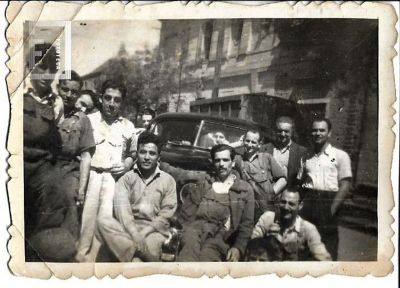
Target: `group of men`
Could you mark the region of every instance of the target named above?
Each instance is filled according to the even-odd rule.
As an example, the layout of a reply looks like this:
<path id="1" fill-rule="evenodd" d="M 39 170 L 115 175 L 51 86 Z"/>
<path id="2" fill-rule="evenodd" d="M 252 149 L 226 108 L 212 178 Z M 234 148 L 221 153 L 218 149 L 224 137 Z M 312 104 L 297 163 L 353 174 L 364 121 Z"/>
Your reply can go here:
<path id="1" fill-rule="evenodd" d="M 60 79 L 57 87 L 58 95 L 52 92 L 52 80 L 31 77 L 24 96 L 24 185 L 26 261 L 94 262 L 106 254 L 106 261 L 137 262 L 160 261 L 162 246 L 171 238 L 171 222 L 181 227 L 181 242 L 178 248 L 176 261 L 266 261 L 337 260 L 338 242 L 338 229 L 336 216 L 349 190 L 352 175 L 348 153 L 329 145 L 329 138 L 332 128 L 329 119 L 318 119 L 312 123 L 312 146 L 308 150 L 291 140 L 296 125 L 290 117 L 280 117 L 276 122 L 276 143 L 262 144 L 259 131 L 248 131 L 244 137 L 245 154 L 237 155 L 230 144 L 219 144 L 212 147 L 210 154 L 213 170 L 202 173 L 187 171 L 160 161 L 162 144 L 158 136 L 134 127 L 132 123 L 121 116 L 122 104 L 126 95 L 126 87 L 118 81 L 108 80 L 103 83 L 98 106 L 89 91 L 82 91 L 82 79 L 72 70 L 70 79 Z M 53 50 L 47 44 L 37 44 L 35 50 L 42 50 L 44 57 L 30 73 L 37 75 L 56 73 L 52 57 Z M 176 182 L 195 182 L 185 186 L 179 206 L 176 188 Z M 148 123 L 149 117 L 143 116 L 143 122 Z"/>

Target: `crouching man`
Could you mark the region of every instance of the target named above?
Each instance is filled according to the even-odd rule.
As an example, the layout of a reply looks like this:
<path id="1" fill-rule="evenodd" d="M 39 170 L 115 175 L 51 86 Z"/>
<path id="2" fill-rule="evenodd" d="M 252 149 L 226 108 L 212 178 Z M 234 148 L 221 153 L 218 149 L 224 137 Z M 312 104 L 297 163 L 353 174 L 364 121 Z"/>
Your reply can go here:
<path id="1" fill-rule="evenodd" d="M 278 213 L 268 211 L 261 216 L 253 231 L 252 239 L 274 236 L 282 244 L 284 252 L 284 261 L 331 261 L 331 256 L 327 251 L 325 246 L 321 241 L 321 237 L 316 227 L 309 222 L 302 219 L 298 214 L 302 208 L 303 204 L 300 197 L 300 193 L 294 189 L 290 188 L 283 191 L 280 201 Z"/>
<path id="2" fill-rule="evenodd" d="M 116 185 L 114 199 L 114 217 L 104 215 L 98 218 L 98 235 L 103 245 L 107 245 L 109 249 L 120 262 L 140 262 L 159 261 L 162 243 L 168 238 L 169 220 L 173 215 L 177 207 L 176 184 L 172 177 L 158 168 L 158 163 L 162 144 L 157 136 L 144 130 L 138 138 L 137 161 L 132 170 L 119 179 Z"/>
<path id="3" fill-rule="evenodd" d="M 209 175 L 191 190 L 185 198 L 178 218 L 183 227 L 182 234 L 182 248 L 176 261 L 189 262 L 210 262 L 227 261 L 236 262 L 240 260 L 244 254 L 247 243 L 250 238 L 253 229 L 254 209 L 254 195 L 251 186 L 246 182 L 240 179 L 237 172 L 233 171 L 235 155 L 235 151 L 230 145 L 220 144 L 213 147 L 211 151 L 211 159 L 216 173 Z"/>

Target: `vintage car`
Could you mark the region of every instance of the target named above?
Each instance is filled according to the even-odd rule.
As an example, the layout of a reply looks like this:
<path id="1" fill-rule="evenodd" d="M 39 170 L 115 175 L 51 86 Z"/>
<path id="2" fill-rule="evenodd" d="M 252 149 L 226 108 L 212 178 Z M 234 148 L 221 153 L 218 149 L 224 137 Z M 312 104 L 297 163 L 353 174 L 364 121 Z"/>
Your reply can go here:
<path id="1" fill-rule="evenodd" d="M 248 130 L 253 129 L 260 131 L 263 143 L 273 142 L 274 134 L 271 129 L 259 124 L 235 118 L 221 117 L 213 116 L 205 114 L 189 113 L 165 113 L 156 117 L 149 125 L 148 130 L 160 137 L 164 144 L 160 160 L 168 163 L 173 166 L 188 170 L 207 171 L 210 167 L 210 150 L 214 145 L 223 143 L 233 145 L 236 149 L 237 153 L 242 154 L 243 148 L 240 142 Z"/>

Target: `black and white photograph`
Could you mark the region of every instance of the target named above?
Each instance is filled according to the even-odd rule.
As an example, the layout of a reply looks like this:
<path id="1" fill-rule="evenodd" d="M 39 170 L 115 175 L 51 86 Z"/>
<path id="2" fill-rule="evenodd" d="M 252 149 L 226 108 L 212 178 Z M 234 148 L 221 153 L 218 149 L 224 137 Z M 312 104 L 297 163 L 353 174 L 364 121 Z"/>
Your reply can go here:
<path id="1" fill-rule="evenodd" d="M 381 91 L 381 17 L 253 17 L 227 13 L 222 17 L 152 17 L 137 19 L 42 19 L 24 21 L 20 58 L 23 63 L 23 93 L 19 94 L 21 131 L 21 210 L 16 215 L 23 228 L 22 261 L 26 263 L 105 263 L 109 264 L 150 262 L 155 263 L 252 262 L 277 262 L 311 263 L 316 262 L 377 262 L 381 257 L 379 239 L 382 227 L 387 212 L 381 205 L 392 192 L 383 188 L 391 178 L 379 166 L 384 156 L 391 161 L 391 154 L 382 153 L 383 145 L 394 146 L 392 138 L 382 138 L 382 121 L 393 121 L 382 110 L 382 98 L 395 96 Z"/>

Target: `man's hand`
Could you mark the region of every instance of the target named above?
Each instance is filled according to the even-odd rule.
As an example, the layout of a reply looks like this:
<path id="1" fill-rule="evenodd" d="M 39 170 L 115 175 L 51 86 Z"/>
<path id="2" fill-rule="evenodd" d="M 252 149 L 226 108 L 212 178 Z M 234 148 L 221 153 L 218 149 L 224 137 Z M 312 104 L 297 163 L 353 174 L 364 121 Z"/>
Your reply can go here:
<path id="1" fill-rule="evenodd" d="M 335 201 L 331 206 L 331 217 L 334 217 L 335 216 L 337 212 L 339 207 Z"/>
<path id="2" fill-rule="evenodd" d="M 119 176 L 125 173 L 126 171 L 125 166 L 123 162 L 119 162 L 121 163 L 116 163 L 112 165 L 111 171 L 110 171 L 113 176 Z"/>
<path id="3" fill-rule="evenodd" d="M 275 223 L 274 223 L 270 225 L 269 225 L 267 229 L 267 235 L 271 235 L 276 236 L 278 235 L 280 231 L 280 227 L 279 224 Z"/>
<path id="4" fill-rule="evenodd" d="M 137 251 L 141 253 L 147 252 L 147 250 L 148 248 L 144 238 L 142 236 L 138 235 L 133 239 L 135 244 L 134 245 Z"/>
<path id="5" fill-rule="evenodd" d="M 238 262 L 240 259 L 240 251 L 236 248 L 234 247 L 230 249 L 227 254 L 227 261 L 232 262 Z"/>

